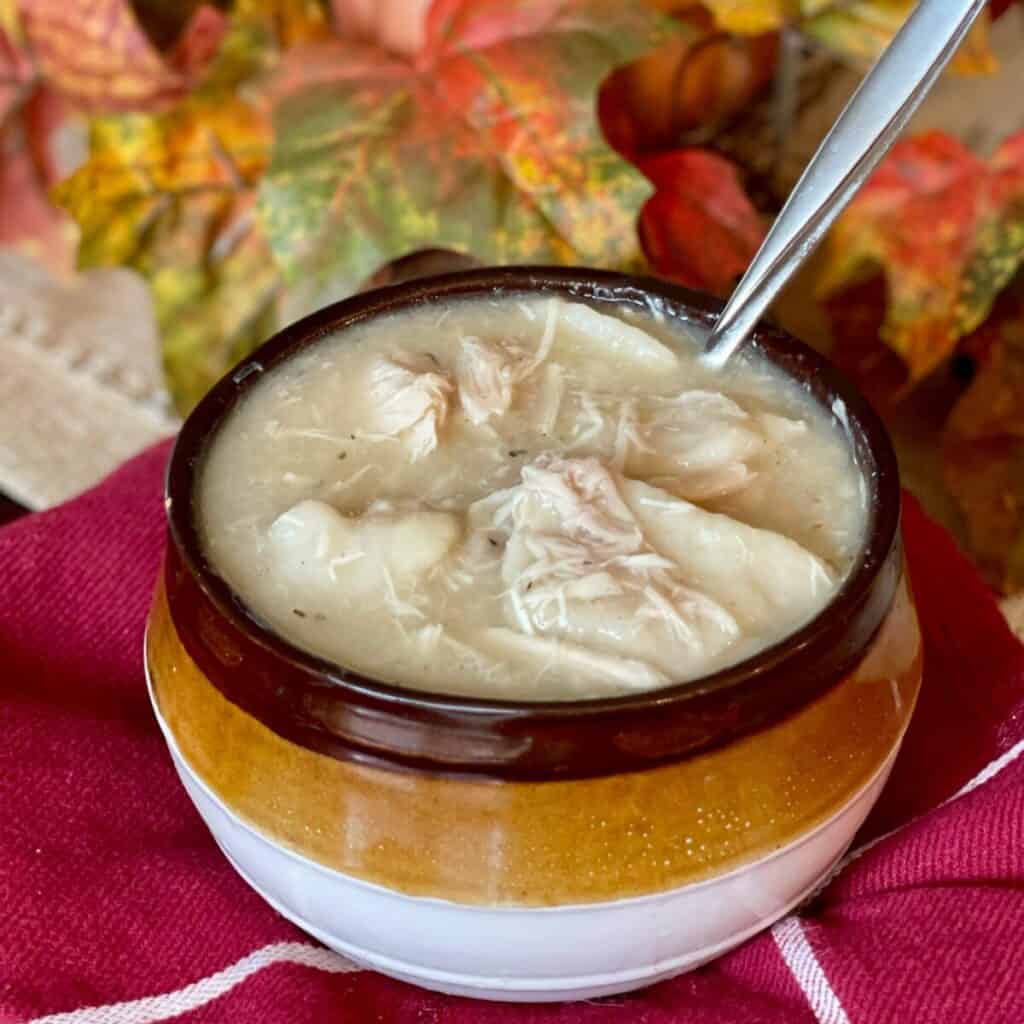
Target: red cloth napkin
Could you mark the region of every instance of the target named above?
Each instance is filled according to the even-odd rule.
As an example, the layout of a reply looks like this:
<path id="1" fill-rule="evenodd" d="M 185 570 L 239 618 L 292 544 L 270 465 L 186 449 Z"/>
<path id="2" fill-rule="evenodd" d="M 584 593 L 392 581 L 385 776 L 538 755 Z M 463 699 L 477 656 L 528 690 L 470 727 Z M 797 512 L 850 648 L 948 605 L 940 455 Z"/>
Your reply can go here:
<path id="1" fill-rule="evenodd" d="M 141 656 L 143 625 L 164 539 L 160 479 L 168 448 L 163 446 L 130 463 L 100 487 L 67 505 L 0 529 L 0 1019 L 21 1022 L 43 1015 L 72 1024 L 144 1024 L 149 1021 L 236 1022 L 565 1022 L 573 1024 L 661 1024 L 665 1022 L 852 1022 L 972 1022 L 1020 1024 L 1024 1013 L 1024 727 L 1024 649 L 1010 634 L 983 584 L 946 534 L 909 499 L 904 513 L 907 550 L 925 631 L 927 668 L 921 701 L 894 774 L 857 847 L 895 829 L 855 858 L 813 904 L 712 965 L 637 993 L 593 1002 L 548 1006 L 488 1004 L 430 993 L 360 970 L 312 942 L 263 903 L 224 861 L 178 783 L 146 699 Z"/>

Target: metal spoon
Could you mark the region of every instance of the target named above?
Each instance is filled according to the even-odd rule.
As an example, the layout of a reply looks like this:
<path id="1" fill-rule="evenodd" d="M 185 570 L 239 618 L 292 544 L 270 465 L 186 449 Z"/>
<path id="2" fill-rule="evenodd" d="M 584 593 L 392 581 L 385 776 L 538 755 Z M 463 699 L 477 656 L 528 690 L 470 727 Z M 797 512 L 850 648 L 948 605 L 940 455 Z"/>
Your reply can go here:
<path id="1" fill-rule="evenodd" d="M 703 358 L 706 364 L 720 369 L 742 343 L 785 283 L 805 260 L 893 143 L 986 4 L 984 0 L 921 0 L 859 87 L 804 171 L 751 264 L 726 305 L 706 343 Z"/>

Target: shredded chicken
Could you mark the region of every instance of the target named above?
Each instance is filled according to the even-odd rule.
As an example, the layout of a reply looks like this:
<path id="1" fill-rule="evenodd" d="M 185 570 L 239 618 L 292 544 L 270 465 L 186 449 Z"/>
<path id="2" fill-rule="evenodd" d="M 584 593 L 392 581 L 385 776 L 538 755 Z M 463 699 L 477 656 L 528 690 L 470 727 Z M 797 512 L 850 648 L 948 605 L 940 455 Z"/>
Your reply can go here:
<path id="1" fill-rule="evenodd" d="M 456 377 L 461 405 L 466 417 L 473 423 L 478 425 L 507 412 L 513 400 L 513 387 L 528 379 L 547 359 L 552 347 L 561 303 L 555 298 L 546 303 L 545 325 L 536 350 L 532 353 L 524 352 L 513 346 L 498 346 L 472 336 L 461 338 L 456 363 Z"/>
<path id="2" fill-rule="evenodd" d="M 492 496 L 471 511 L 471 522 L 502 534 L 504 551 L 501 573 L 507 588 L 507 621 L 519 634 L 562 638 L 588 650 L 644 663 L 654 671 L 686 671 L 694 663 L 717 656 L 736 639 L 738 629 L 731 615 L 715 601 L 685 584 L 674 563 L 649 546 L 632 511 L 621 496 L 617 478 L 595 458 L 570 459 L 548 454 L 522 469 L 522 484 Z"/>
<path id="3" fill-rule="evenodd" d="M 474 424 L 484 423 L 492 417 L 504 414 L 511 404 L 514 367 L 508 353 L 487 342 L 475 337 L 464 337 L 461 341 L 456 363 L 456 377 L 460 402 L 467 418 Z"/>
<path id="4" fill-rule="evenodd" d="M 370 372 L 370 391 L 374 404 L 370 430 L 388 437 L 396 437 L 408 444 L 411 457 L 414 461 L 428 454 L 437 447 L 439 431 L 447 418 L 450 398 L 453 388 L 448 375 L 440 371 L 427 354 L 377 359 Z"/>

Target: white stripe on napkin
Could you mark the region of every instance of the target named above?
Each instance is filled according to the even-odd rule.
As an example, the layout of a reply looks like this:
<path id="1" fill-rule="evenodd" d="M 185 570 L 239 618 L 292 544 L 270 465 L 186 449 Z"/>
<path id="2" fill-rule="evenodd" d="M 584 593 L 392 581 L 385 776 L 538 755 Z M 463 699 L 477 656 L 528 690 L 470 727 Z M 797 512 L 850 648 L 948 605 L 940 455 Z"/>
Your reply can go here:
<path id="1" fill-rule="evenodd" d="M 772 936 L 786 964 L 806 997 L 812 1011 L 820 1024 L 850 1024 L 850 1020 L 829 981 L 815 953 L 808 940 L 799 917 L 790 914 L 775 924 L 772 929 Z"/>
<path id="2" fill-rule="evenodd" d="M 955 793 L 950 796 L 935 808 L 905 823 L 890 831 L 876 837 L 847 853 L 827 880 L 832 880 L 842 869 L 883 841 L 899 833 L 910 825 L 922 820 L 929 814 L 966 795 L 978 787 L 994 778 L 1024 753 L 1024 740 L 1021 740 L 987 765 Z"/>
<path id="3" fill-rule="evenodd" d="M 849 1019 L 806 937 L 799 917 L 790 914 L 772 927 L 772 935 L 782 956 L 821 1024 L 849 1024 Z M 941 808 L 967 794 L 995 777 L 1024 753 L 1024 740 L 1021 740 L 987 765 L 955 793 L 940 804 Z M 833 870 L 815 891 L 820 892 L 845 867 L 884 840 L 900 832 L 913 822 L 908 822 L 892 831 L 878 836 L 850 852 L 838 862 Z"/>
<path id="4" fill-rule="evenodd" d="M 362 968 L 328 949 L 301 942 L 283 942 L 265 946 L 249 954 L 228 967 L 177 990 L 154 996 L 100 1006 L 87 1007 L 37 1018 L 27 1024 L 148 1024 L 169 1019 L 198 1008 L 225 994 L 254 974 L 276 963 L 292 963 L 335 974 L 358 971 Z"/>

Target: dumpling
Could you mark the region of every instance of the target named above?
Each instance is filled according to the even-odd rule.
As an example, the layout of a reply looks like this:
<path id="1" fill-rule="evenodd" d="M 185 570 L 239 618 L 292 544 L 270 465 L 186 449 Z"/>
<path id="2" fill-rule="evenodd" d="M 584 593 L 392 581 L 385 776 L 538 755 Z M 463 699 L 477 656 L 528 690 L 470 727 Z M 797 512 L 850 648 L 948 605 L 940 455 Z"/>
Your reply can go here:
<path id="1" fill-rule="evenodd" d="M 400 604 L 399 590 L 407 593 L 414 588 L 416 579 L 445 557 L 455 545 L 462 532 L 458 516 L 427 508 L 395 509 L 388 505 L 373 506 L 361 517 L 347 517 L 322 501 L 304 500 L 275 519 L 268 535 L 271 570 L 282 580 L 305 591 L 314 602 L 332 604 L 381 595 L 388 603 Z"/>
<path id="2" fill-rule="evenodd" d="M 645 478 L 664 477 L 672 490 L 692 500 L 700 500 L 729 493 L 749 483 L 754 474 L 749 464 L 765 449 L 766 440 L 755 419 L 734 401 L 721 393 L 696 389 L 684 392 L 652 409 L 636 427 L 624 459 L 624 467 L 627 475 Z"/>
<path id="3" fill-rule="evenodd" d="M 490 627 L 469 638 L 474 647 L 503 661 L 526 662 L 535 674 L 536 699 L 543 699 L 545 695 L 545 679 L 555 677 L 579 688 L 581 695 L 598 696 L 603 683 L 612 693 L 623 687 L 644 691 L 666 684 L 671 679 L 644 661 L 600 653 L 580 645 L 542 636 L 524 634 L 509 628 Z"/>
<path id="4" fill-rule="evenodd" d="M 806 430 L 805 422 L 748 411 L 724 394 L 693 388 L 671 398 L 633 397 L 624 399 L 601 393 L 576 392 L 573 397 L 576 406 L 571 449 L 581 454 L 596 454 L 629 477 L 651 480 L 675 494 L 696 502 L 728 496 L 749 486 L 758 477 L 759 468 L 796 434 Z"/>
<path id="5" fill-rule="evenodd" d="M 672 350 L 647 332 L 620 319 L 601 313 L 585 304 L 558 302 L 554 349 L 569 345 L 593 364 L 591 369 L 596 371 L 606 367 L 613 372 L 615 364 L 627 364 L 637 368 L 668 373 L 676 368 L 679 359 Z"/>
<path id="6" fill-rule="evenodd" d="M 793 540 L 775 531 L 753 527 L 726 515 L 714 513 L 638 480 L 623 480 L 621 494 L 651 546 L 674 563 L 688 583 L 728 609 L 746 631 L 780 632 L 794 628 L 815 613 L 837 585 L 833 571 L 820 559 Z"/>

